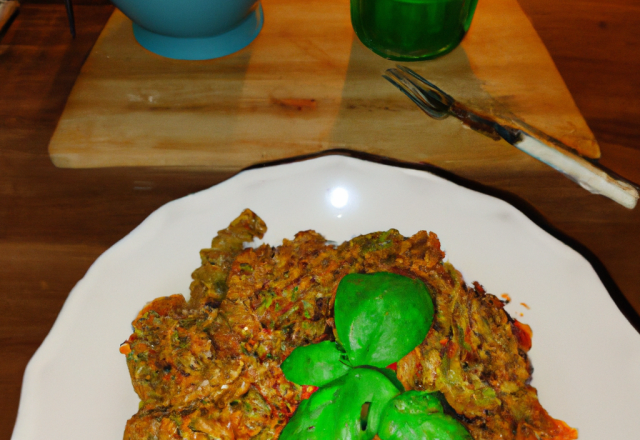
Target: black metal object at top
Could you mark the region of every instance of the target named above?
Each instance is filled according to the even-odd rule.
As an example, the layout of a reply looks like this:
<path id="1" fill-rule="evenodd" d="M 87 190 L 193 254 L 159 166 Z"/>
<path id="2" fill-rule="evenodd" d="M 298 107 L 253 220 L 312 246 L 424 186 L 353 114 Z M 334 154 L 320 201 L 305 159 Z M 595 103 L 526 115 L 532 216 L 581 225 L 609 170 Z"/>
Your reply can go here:
<path id="1" fill-rule="evenodd" d="M 75 22 L 73 8 L 72 1 L 70 0 L 65 0 L 65 4 L 68 20 L 69 20 L 70 32 L 73 38 L 75 38 L 76 34 Z"/>

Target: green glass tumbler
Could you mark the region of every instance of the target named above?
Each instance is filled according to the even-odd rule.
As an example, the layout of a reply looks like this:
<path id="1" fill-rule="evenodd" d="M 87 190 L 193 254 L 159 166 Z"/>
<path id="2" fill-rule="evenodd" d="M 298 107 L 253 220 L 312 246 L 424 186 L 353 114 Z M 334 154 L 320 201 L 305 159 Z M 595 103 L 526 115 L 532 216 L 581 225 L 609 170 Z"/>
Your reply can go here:
<path id="1" fill-rule="evenodd" d="M 445 54 L 456 48 L 469 29 L 478 0 L 351 0 L 351 21 L 356 34 L 363 44 L 382 57 L 393 60 L 404 61 L 413 61 L 431 59 Z"/>

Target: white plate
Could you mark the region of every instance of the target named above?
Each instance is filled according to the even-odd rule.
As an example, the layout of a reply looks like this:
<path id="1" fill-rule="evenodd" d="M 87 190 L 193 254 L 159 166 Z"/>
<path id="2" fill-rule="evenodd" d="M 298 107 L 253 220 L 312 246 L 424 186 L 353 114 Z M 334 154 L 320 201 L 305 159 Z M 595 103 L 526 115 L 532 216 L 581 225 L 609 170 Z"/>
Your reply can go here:
<path id="1" fill-rule="evenodd" d="M 406 236 L 423 229 L 437 232 L 449 260 L 463 273 L 467 282 L 478 280 L 491 294 L 509 293 L 513 300 L 507 310 L 534 329 L 533 348 L 530 353 L 535 369 L 533 385 L 537 387 L 542 405 L 554 416 L 579 429 L 580 440 L 636 440 L 640 432 L 640 337 L 615 305 L 591 265 L 581 255 L 540 228 L 515 208 L 500 200 L 470 190 L 423 171 L 397 168 L 340 156 L 329 156 L 302 162 L 247 171 L 219 185 L 168 204 L 157 210 L 131 233 L 98 258 L 82 280 L 74 287 L 49 335 L 30 362 L 26 370 L 14 440 L 120 440 L 127 419 L 137 411 L 138 400 L 132 388 L 124 358 L 117 349 L 131 332 L 130 323 L 145 303 L 157 297 L 177 293 L 188 293 L 191 272 L 200 265 L 199 250 L 209 245 L 213 236 L 246 208 L 250 208 L 264 219 L 269 229 L 263 241 L 276 245 L 299 230 L 314 229 L 330 240 L 341 241 L 363 233 L 396 228 Z"/>

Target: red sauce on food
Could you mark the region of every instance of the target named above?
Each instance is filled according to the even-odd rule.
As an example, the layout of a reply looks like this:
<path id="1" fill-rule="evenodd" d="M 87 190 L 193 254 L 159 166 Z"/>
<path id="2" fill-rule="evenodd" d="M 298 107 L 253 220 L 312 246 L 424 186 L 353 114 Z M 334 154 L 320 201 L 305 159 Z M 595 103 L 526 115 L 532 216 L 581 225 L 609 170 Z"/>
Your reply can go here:
<path id="1" fill-rule="evenodd" d="M 518 345 L 525 351 L 529 351 L 532 345 L 532 330 L 529 326 L 518 321 L 514 319 L 512 327 L 514 335 L 518 341 Z"/>

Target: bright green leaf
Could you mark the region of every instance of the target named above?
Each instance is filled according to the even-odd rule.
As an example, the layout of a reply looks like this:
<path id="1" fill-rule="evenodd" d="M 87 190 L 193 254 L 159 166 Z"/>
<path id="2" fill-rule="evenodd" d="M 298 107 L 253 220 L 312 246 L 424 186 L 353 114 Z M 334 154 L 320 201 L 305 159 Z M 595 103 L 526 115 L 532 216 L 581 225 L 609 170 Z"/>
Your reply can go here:
<path id="1" fill-rule="evenodd" d="M 383 440 L 472 440 L 471 436 L 464 426 L 454 418 L 443 413 L 443 408 L 437 393 L 432 393 L 417 391 L 408 391 L 398 396 L 389 402 L 384 409 L 379 427 L 378 435 Z"/>
<path id="2" fill-rule="evenodd" d="M 320 388 L 307 400 L 302 401 L 297 410 L 280 435 L 280 440 L 371 440 L 377 432 L 383 411 L 389 401 L 400 392 L 383 374 L 373 369 L 363 368 L 354 368 L 338 379 Z"/>
<path id="3" fill-rule="evenodd" d="M 339 351 L 336 346 L 335 342 L 327 341 L 296 348 L 285 360 L 281 366 L 283 372 L 286 378 L 290 381 L 300 385 L 313 385 L 319 387 L 324 385 L 342 376 L 348 372 L 349 368 L 344 362 L 345 354 Z"/>
<path id="4" fill-rule="evenodd" d="M 370 368 L 375 370 L 379 372 L 385 376 L 392 383 L 393 383 L 400 392 L 404 392 L 405 388 L 397 377 L 397 373 L 391 369 L 385 368 L 381 368 L 369 366 L 365 366 L 362 368 Z"/>
<path id="5" fill-rule="evenodd" d="M 381 272 L 372 274 L 349 274 L 342 279 L 337 290 L 335 302 L 335 321 L 338 338 L 344 347 L 353 366 L 370 365 L 383 368 L 401 359 L 424 340 L 432 323 L 434 310 L 433 303 L 425 284 L 421 281 L 393 273 Z"/>

